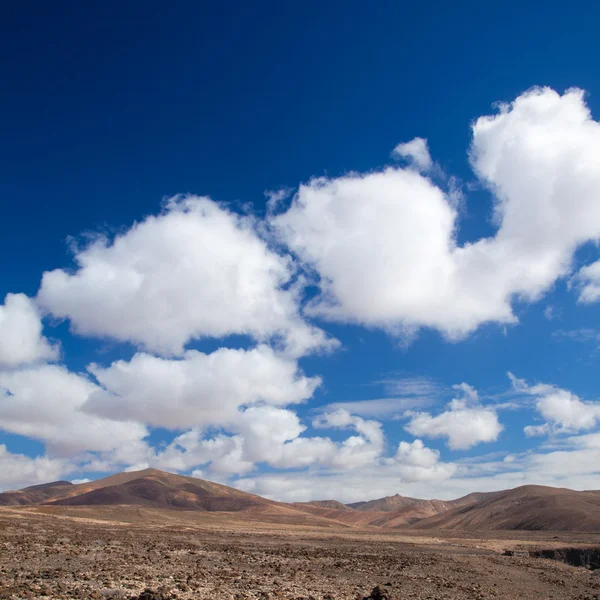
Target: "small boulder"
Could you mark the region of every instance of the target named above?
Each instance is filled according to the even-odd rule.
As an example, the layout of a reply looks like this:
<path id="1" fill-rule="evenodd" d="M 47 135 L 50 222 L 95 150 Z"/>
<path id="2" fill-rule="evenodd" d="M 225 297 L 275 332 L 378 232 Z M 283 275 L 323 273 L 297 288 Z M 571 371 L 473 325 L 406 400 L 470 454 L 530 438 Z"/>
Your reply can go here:
<path id="1" fill-rule="evenodd" d="M 387 590 L 382 589 L 380 586 L 377 586 L 372 590 L 370 595 L 365 597 L 364 600 L 392 600 Z"/>

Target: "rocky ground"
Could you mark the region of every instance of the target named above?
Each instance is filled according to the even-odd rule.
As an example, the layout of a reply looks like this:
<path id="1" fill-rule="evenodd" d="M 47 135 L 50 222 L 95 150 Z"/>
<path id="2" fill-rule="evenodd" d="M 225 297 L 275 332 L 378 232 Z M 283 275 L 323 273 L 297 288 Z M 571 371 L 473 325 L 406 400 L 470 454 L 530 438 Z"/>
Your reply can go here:
<path id="1" fill-rule="evenodd" d="M 503 547 L 527 548 L 527 540 L 477 538 L 412 537 L 401 534 L 377 534 L 372 532 L 296 530 L 288 534 L 282 530 L 262 531 L 232 527 L 199 527 L 123 524 L 0 511 L 0 599 L 27 598 L 73 598 L 162 600 L 171 599 L 311 599 L 322 600 L 371 598 L 375 600 L 437 599 L 600 599 L 600 570 L 593 571 L 542 558 L 531 558 L 518 551 L 512 556 L 503 555 Z M 551 542 L 556 546 L 562 541 L 555 539 Z"/>

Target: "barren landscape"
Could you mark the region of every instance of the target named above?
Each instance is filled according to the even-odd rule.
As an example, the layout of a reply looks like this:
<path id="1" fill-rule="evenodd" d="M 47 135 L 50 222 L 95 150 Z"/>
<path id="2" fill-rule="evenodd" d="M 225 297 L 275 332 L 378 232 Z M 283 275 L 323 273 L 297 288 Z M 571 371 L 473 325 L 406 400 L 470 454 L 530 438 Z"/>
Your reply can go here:
<path id="1" fill-rule="evenodd" d="M 538 501 L 556 507 L 557 524 L 564 523 L 564 490 L 530 488 L 502 492 L 487 531 L 480 519 L 494 494 L 480 494 L 455 502 L 455 507 L 432 503 L 441 511 L 438 517 L 420 519 L 427 527 L 418 530 L 418 520 L 398 528 L 399 513 L 421 501 L 396 496 L 378 501 L 361 510 L 330 501 L 305 504 L 278 503 L 209 482 L 150 470 L 73 486 L 65 482 L 0 495 L 0 581 L 0 598 L 138 598 L 144 600 L 208 598 L 257 599 L 435 599 L 567 599 L 590 600 L 600 598 L 600 535 L 586 526 L 579 531 L 525 530 L 499 524 L 497 510 L 509 502 L 516 517 L 521 506 L 527 519 L 536 511 L 531 508 Z M 371 515 L 380 525 L 370 524 L 361 515 Z M 395 515 L 381 525 L 382 514 Z M 339 519 L 341 512 L 349 515 L 345 522 Z M 477 515 L 465 523 L 467 513 Z M 575 504 L 574 515 L 583 508 Z M 480 529 L 472 530 L 473 519 Z M 434 522 L 445 528 L 433 529 Z"/>

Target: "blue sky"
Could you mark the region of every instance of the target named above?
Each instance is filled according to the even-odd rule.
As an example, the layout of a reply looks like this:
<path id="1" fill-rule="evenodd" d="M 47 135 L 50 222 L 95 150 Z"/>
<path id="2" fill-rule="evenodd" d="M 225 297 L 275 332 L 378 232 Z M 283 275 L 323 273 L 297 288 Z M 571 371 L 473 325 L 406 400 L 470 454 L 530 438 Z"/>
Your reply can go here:
<path id="1" fill-rule="evenodd" d="M 225 7 L 190 2 L 83 5 L 63 3 L 6 6 L 0 26 L 1 113 L 0 184 L 3 214 L 0 225 L 0 490 L 60 478 L 81 479 L 148 465 L 220 481 L 278 499 L 303 500 L 334 496 L 346 502 L 396 493 L 441 498 L 532 482 L 586 489 L 600 487 L 600 405 L 597 388 L 600 302 L 600 148 L 597 11 L 586 3 L 557 4 L 523 3 L 404 6 L 399 3 L 232 3 Z"/>

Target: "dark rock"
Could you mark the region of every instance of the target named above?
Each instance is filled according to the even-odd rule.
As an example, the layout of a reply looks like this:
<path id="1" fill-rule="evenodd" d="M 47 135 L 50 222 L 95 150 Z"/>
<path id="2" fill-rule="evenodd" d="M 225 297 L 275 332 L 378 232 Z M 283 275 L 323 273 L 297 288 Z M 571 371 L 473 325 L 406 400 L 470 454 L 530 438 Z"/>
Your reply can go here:
<path id="1" fill-rule="evenodd" d="M 387 590 L 383 590 L 380 586 L 377 586 L 372 590 L 370 595 L 365 597 L 364 600 L 392 600 L 390 595 L 388 594 Z"/>
<path id="2" fill-rule="evenodd" d="M 529 555 L 533 557 L 544 558 L 560 561 L 573 566 L 582 567 L 592 570 L 600 569 L 600 548 L 559 548 L 550 550 L 539 550 L 530 552 Z"/>

